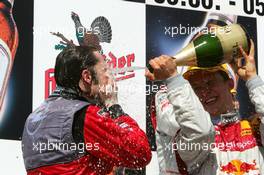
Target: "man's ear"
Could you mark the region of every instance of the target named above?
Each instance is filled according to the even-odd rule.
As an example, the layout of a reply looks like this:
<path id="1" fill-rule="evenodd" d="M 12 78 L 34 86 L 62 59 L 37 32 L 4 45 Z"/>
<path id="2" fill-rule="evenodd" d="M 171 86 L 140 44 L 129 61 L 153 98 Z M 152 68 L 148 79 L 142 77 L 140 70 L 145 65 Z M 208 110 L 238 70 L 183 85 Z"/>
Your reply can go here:
<path id="1" fill-rule="evenodd" d="M 81 74 L 81 79 L 86 83 L 90 85 L 91 83 L 92 85 L 92 78 L 91 73 L 88 69 L 84 69 Z"/>

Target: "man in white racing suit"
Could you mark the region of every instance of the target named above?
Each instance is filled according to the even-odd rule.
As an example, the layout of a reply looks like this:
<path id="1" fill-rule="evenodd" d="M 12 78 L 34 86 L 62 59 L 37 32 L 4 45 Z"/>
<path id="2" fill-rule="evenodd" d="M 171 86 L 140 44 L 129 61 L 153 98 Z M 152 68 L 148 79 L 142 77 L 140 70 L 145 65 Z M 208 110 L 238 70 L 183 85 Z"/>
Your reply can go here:
<path id="1" fill-rule="evenodd" d="M 211 175 L 227 174 L 232 175 L 255 175 L 264 174 L 263 156 L 264 151 L 263 146 L 264 128 L 264 83 L 257 74 L 254 58 L 254 44 L 251 40 L 251 48 L 248 56 L 241 47 L 240 50 L 245 59 L 245 65 L 241 65 L 241 60 L 235 63 L 236 73 L 244 80 L 249 91 L 250 98 L 255 107 L 257 117 L 252 117 L 251 120 L 241 120 L 238 112 L 236 108 L 234 97 L 231 91 L 234 87 L 234 82 L 226 69 L 225 65 L 209 68 L 190 67 L 186 73 L 182 76 L 176 72 L 176 66 L 171 57 L 164 55 L 151 60 L 150 65 L 154 68 L 154 73 L 146 72 L 146 76 L 151 80 L 164 80 L 168 88 L 157 93 L 155 101 L 156 105 L 156 117 L 157 123 L 156 134 L 158 159 L 161 175 L 180 174 Z"/>

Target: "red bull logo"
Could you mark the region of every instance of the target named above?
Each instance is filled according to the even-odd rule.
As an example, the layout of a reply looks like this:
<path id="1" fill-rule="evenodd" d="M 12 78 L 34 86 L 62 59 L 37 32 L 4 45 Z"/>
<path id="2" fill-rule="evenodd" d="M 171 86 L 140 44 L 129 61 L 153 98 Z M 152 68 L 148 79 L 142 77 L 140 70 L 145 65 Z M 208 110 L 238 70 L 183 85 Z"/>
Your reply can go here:
<path id="1" fill-rule="evenodd" d="M 220 171 L 223 172 L 224 172 L 231 175 L 245 175 L 247 173 L 253 173 L 251 172 L 259 169 L 257 168 L 256 167 L 256 161 L 254 160 L 252 164 L 245 162 L 240 161 L 242 160 L 233 160 L 226 165 L 222 165 L 219 167 L 221 167 Z M 260 173 L 259 172 L 257 173 L 256 174 L 256 175 Z"/>

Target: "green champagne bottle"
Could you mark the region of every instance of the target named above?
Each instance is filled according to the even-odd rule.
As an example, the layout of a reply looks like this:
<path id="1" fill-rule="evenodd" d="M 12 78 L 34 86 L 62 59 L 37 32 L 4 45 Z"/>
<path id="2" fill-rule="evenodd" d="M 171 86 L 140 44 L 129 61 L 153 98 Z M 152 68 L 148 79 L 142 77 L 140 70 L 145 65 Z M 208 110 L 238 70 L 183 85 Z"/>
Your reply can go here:
<path id="1" fill-rule="evenodd" d="M 249 51 L 249 47 L 250 41 L 249 37 L 246 31 L 238 24 L 232 24 L 225 26 L 217 27 L 214 32 L 215 33 L 204 34 L 200 36 L 195 39 L 173 57 L 177 66 L 192 66 L 207 67 L 211 67 L 219 65 L 224 63 L 228 63 L 235 59 L 241 58 L 242 56 L 239 50 L 239 46 L 241 45 L 243 49 L 247 52 Z M 148 64 L 149 71 L 153 72 L 153 68 Z"/>

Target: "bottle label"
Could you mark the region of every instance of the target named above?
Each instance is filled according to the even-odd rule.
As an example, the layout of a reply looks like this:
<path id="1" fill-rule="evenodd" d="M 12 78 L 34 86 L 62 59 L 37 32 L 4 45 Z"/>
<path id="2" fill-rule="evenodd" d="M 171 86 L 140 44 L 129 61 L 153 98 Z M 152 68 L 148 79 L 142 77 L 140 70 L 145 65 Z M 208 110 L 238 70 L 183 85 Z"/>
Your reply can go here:
<path id="1" fill-rule="evenodd" d="M 244 50 L 248 51 L 249 47 L 248 49 L 249 44 L 247 39 L 246 32 L 242 29 L 240 25 L 236 24 L 234 24 L 227 26 L 218 28 L 217 31 L 217 36 L 219 39 L 223 48 L 224 55 L 225 59 L 235 59 L 240 57 L 241 55 L 239 51 L 239 45 L 243 45 L 241 46 L 245 49 Z M 226 60 L 228 62 L 232 60 Z"/>
<path id="2" fill-rule="evenodd" d="M 8 78 L 10 69 L 11 67 L 11 53 L 9 48 L 4 41 L 0 39 L 0 98 L 0 106 L 1 104 L 2 98 L 4 98 L 4 92 L 6 88 Z"/>

